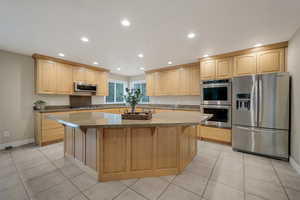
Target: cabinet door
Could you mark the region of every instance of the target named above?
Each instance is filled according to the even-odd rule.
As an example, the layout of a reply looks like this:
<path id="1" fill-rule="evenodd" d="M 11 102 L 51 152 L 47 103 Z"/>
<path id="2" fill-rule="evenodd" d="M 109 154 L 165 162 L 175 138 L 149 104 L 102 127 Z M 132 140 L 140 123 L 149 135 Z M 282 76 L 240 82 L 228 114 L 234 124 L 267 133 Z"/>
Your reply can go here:
<path id="1" fill-rule="evenodd" d="M 147 96 L 156 96 L 153 94 L 155 94 L 154 79 L 155 73 L 147 73 L 146 76 L 146 88 Z"/>
<path id="2" fill-rule="evenodd" d="M 164 94 L 169 95 L 178 95 L 179 81 L 178 83 L 179 77 L 179 71 L 176 69 L 172 70 L 170 70 L 166 71 L 166 76 L 167 76 L 165 80 L 166 80 L 165 85 L 166 83 L 166 93 Z"/>
<path id="3" fill-rule="evenodd" d="M 192 95 L 200 95 L 200 69 L 199 65 L 195 65 L 195 66 L 190 67 L 189 72 L 190 70 L 190 77 L 189 75 L 190 84 L 189 88 L 190 88 L 189 94 Z"/>
<path id="4" fill-rule="evenodd" d="M 85 82 L 88 84 L 95 84 L 97 83 L 96 76 L 96 71 L 88 69 L 86 69 L 85 74 Z"/>
<path id="5" fill-rule="evenodd" d="M 216 64 L 215 60 L 208 60 L 206 61 L 202 61 L 201 64 L 201 70 L 200 74 L 201 80 L 208 80 L 215 79 L 216 73 Z"/>
<path id="6" fill-rule="evenodd" d="M 97 71 L 96 73 L 95 71 L 95 76 L 97 87 L 97 91 L 96 95 L 99 96 L 108 96 L 108 83 L 107 72 L 103 72 Z"/>
<path id="7" fill-rule="evenodd" d="M 178 95 L 189 95 L 190 93 L 190 68 L 188 67 L 183 67 L 178 69 L 179 75 L 179 80 L 180 86 L 178 88 Z"/>
<path id="8" fill-rule="evenodd" d="M 166 92 L 167 88 L 167 83 L 166 85 L 167 81 L 167 71 L 163 71 L 161 72 L 157 72 L 156 80 L 157 86 L 157 95 L 159 96 L 166 95 L 167 91 Z"/>
<path id="9" fill-rule="evenodd" d="M 284 72 L 285 71 L 284 62 L 284 49 L 274 49 L 272 50 L 271 50 L 260 52 L 257 55 L 257 65 L 258 73 L 280 72 Z"/>
<path id="10" fill-rule="evenodd" d="M 37 76 L 36 81 L 37 81 L 36 85 L 37 89 L 37 93 L 42 94 L 54 94 L 56 91 L 56 85 L 57 81 L 56 72 L 56 63 L 52 61 L 42 60 L 37 60 L 37 69 Z"/>
<path id="11" fill-rule="evenodd" d="M 224 59 L 220 59 L 216 60 L 216 77 L 217 79 L 230 78 L 232 77 L 233 59 L 234 58 L 226 58 Z"/>
<path id="12" fill-rule="evenodd" d="M 59 94 L 71 94 L 73 91 L 73 84 L 72 67 L 70 66 L 65 64 L 57 63 L 57 88 L 56 93 Z"/>
<path id="13" fill-rule="evenodd" d="M 86 80 L 86 69 L 82 67 L 74 67 L 73 70 L 73 82 L 83 82 L 83 84 Z"/>
<path id="14" fill-rule="evenodd" d="M 251 54 L 248 54 L 234 57 L 234 76 L 240 76 L 247 75 L 256 74 L 257 70 L 257 54 L 255 53 Z"/>

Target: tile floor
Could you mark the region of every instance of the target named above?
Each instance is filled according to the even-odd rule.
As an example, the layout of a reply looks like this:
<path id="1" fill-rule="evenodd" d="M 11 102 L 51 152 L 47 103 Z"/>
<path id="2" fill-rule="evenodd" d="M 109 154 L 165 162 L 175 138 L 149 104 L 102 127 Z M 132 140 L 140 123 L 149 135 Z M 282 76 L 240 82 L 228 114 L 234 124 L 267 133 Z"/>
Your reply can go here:
<path id="1" fill-rule="evenodd" d="M 135 179 L 100 183 L 77 167 L 72 165 L 68 160 L 63 158 L 63 147 L 62 143 L 50 145 L 45 147 L 38 147 L 30 145 L 18 148 L 8 152 L 4 151 L 0 151 L 0 200 L 91 200 L 151 200 L 155 199 L 166 200 L 300 200 L 300 178 L 288 163 L 284 162 L 232 151 L 231 147 L 214 143 L 198 141 L 198 154 L 193 161 L 182 174 L 175 176 L 169 176 L 157 178 L 151 178 Z"/>

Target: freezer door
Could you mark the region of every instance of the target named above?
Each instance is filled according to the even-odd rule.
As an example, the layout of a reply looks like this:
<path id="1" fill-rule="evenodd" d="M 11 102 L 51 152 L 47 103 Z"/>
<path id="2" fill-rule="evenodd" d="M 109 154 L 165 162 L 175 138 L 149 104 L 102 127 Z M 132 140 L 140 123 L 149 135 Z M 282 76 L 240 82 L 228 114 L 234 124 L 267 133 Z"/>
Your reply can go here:
<path id="1" fill-rule="evenodd" d="M 233 101 L 232 104 L 232 124 L 236 125 L 247 126 L 257 126 L 258 122 L 257 118 L 258 110 L 257 104 L 258 100 L 257 91 L 258 93 L 257 84 L 258 84 L 257 80 L 257 75 L 253 75 L 251 76 L 235 77 L 232 81 L 232 91 L 233 89 L 232 96 Z"/>
<path id="2" fill-rule="evenodd" d="M 289 129 L 289 73 L 272 73 L 274 74 L 259 75 L 259 112 L 258 116 L 259 120 L 259 127 L 265 128 L 278 129 Z"/>
<path id="3" fill-rule="evenodd" d="M 284 159 L 288 159 L 289 151 L 289 135 L 287 130 L 263 129 L 253 128 L 247 127 L 233 126 L 232 131 L 232 143 L 233 149 L 247 152 L 259 154 Z"/>

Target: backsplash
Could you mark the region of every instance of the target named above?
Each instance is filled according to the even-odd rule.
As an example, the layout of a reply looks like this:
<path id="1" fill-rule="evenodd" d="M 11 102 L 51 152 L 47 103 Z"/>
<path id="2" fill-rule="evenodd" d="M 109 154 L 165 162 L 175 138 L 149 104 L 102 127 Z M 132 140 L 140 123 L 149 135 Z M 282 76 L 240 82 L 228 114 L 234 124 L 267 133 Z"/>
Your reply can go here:
<path id="1" fill-rule="evenodd" d="M 156 97 L 150 97 L 150 103 L 153 104 L 173 104 L 190 105 L 200 105 L 200 96 L 160 96 Z"/>

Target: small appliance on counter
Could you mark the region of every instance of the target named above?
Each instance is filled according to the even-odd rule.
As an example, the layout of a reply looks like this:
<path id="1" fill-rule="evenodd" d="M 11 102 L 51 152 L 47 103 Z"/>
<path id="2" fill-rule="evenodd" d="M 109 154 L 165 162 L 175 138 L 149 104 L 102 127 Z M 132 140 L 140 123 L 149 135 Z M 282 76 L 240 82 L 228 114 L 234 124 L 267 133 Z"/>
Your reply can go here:
<path id="1" fill-rule="evenodd" d="M 225 79 L 221 80 L 214 80 L 204 81 L 202 82 L 201 103 L 200 108 L 201 106 L 201 111 L 206 114 L 213 114 L 213 117 L 203 123 L 203 125 L 213 126 L 223 128 L 231 128 L 231 80 L 229 79 Z"/>
<path id="2" fill-rule="evenodd" d="M 232 80 L 233 94 L 233 110 L 232 117 L 233 122 L 232 135 L 233 133 L 232 142 L 233 149 L 246 152 L 252 153 L 288 160 L 289 156 L 289 135 L 290 103 L 290 78 L 288 73 L 273 73 L 271 74 L 246 76 L 233 78 Z"/>

